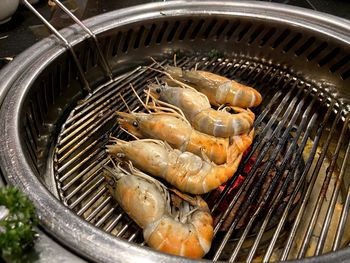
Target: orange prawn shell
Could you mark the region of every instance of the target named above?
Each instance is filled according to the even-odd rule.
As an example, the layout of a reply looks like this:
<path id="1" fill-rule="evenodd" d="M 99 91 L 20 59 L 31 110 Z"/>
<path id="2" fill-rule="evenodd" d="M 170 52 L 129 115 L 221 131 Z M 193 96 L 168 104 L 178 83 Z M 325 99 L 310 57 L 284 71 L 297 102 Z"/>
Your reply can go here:
<path id="1" fill-rule="evenodd" d="M 197 130 L 204 132 L 202 133 L 211 134 L 217 137 L 230 137 L 233 135 L 238 135 L 248 133 L 252 128 L 254 122 L 255 116 L 252 112 L 244 111 L 238 112 L 240 113 L 231 114 L 227 112 L 217 111 L 210 108 L 210 109 L 202 111 L 198 114 L 197 114 L 192 123 L 193 127 Z"/>
<path id="2" fill-rule="evenodd" d="M 206 95 L 212 105 L 217 106 L 224 104 L 245 108 L 250 107 L 255 107 L 259 105 L 262 101 L 262 97 L 260 93 L 255 89 L 224 77 L 210 72 L 198 70 L 182 70 L 181 68 L 171 67 L 169 66 L 165 68 L 172 77 L 189 85 Z M 226 88 L 220 87 L 224 85 Z"/>
<path id="3" fill-rule="evenodd" d="M 225 111 L 217 110 L 212 109 L 207 97 L 202 93 L 190 88 L 185 88 L 177 86 L 173 87 L 168 85 L 158 85 L 154 84 L 152 88 L 151 92 L 159 94 L 159 99 L 164 102 L 171 104 L 180 109 L 191 124 L 195 129 L 206 134 L 214 136 L 227 138 L 231 136 L 246 133 L 251 130 L 255 116 L 253 113 L 240 108 L 238 113 L 232 114 Z"/>
<path id="4" fill-rule="evenodd" d="M 159 194 L 157 189 L 152 185 L 150 191 L 142 190 L 142 183 L 136 182 L 139 180 L 143 180 L 132 176 L 122 178 L 118 181 L 112 194 L 119 204 L 128 215 L 142 228 L 151 223 L 161 216 L 164 212 L 165 208 L 164 204 L 163 204 L 157 200 L 162 200 L 161 194 Z M 136 204 L 143 204 L 141 205 L 134 205 Z"/>
<path id="5" fill-rule="evenodd" d="M 176 117 L 163 114 L 150 114 L 128 113 L 122 112 L 118 121 L 119 125 L 134 135 L 141 139 L 144 138 L 150 138 L 162 140 L 168 142 L 173 147 L 183 151 L 188 151 L 201 156 L 201 151 L 204 151 L 207 156 L 214 162 L 217 164 L 222 164 L 226 162 L 227 156 L 228 138 L 217 138 L 197 131 L 182 120 Z M 138 121 L 138 128 L 132 125 L 133 121 Z"/>
<path id="6" fill-rule="evenodd" d="M 184 227 L 183 223 L 172 221 L 169 217 L 163 217 L 156 228 L 148 238 L 147 242 L 149 246 L 166 253 L 193 258 L 202 258 L 209 250 L 204 250 L 201 244 L 206 243 L 204 246 L 210 248 L 211 241 L 213 237 L 213 219 L 208 213 L 200 211 L 196 213 L 191 220 L 193 225 L 189 228 Z"/>

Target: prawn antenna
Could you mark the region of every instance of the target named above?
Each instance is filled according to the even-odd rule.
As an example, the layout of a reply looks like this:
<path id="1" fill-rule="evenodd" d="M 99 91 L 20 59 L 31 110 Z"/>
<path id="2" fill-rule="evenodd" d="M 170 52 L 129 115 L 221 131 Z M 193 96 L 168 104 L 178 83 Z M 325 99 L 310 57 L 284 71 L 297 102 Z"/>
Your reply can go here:
<path id="1" fill-rule="evenodd" d="M 166 146 L 164 141 L 155 139 L 142 139 L 143 142 L 151 142 L 157 144 L 161 146 Z"/>
<path id="2" fill-rule="evenodd" d="M 217 111 L 224 111 L 225 110 L 226 112 L 226 106 L 227 105 L 224 104 L 220 105 L 217 109 Z"/>
<path id="3" fill-rule="evenodd" d="M 148 69 L 152 70 L 165 75 L 172 80 L 172 81 L 181 86 L 184 87 L 192 89 L 194 89 L 194 88 L 180 81 L 173 78 L 169 72 L 167 72 L 165 67 L 163 66 L 158 62 L 151 57 L 151 58 L 155 64 L 162 69 L 164 70 L 161 70 L 157 69 L 151 66 L 148 66 Z M 175 66 L 176 68 L 176 61 L 174 61 Z M 174 58 L 176 59 L 176 53 Z M 198 64 L 197 62 L 196 65 Z"/>
<path id="4" fill-rule="evenodd" d="M 194 208 L 185 214 L 184 213 L 183 218 L 187 220 L 189 216 L 198 210 L 199 210 L 199 207 L 195 207 L 197 208 Z"/>
<path id="5" fill-rule="evenodd" d="M 110 175 L 118 180 L 119 179 L 122 177 L 119 172 L 118 174 L 116 169 L 115 171 L 113 168 L 112 168 L 108 166 L 105 165 L 101 168 L 103 168 L 104 172 L 106 172 Z"/>
<path id="6" fill-rule="evenodd" d="M 159 67 L 163 69 L 164 70 L 166 70 L 164 66 L 162 65 L 152 57 L 149 58 L 153 61 L 154 65 L 155 64 Z M 149 69 L 151 68 L 149 67 L 148 67 Z"/>
<path id="7" fill-rule="evenodd" d="M 132 175 L 132 173 L 124 168 L 122 166 L 123 163 L 126 163 L 126 165 L 129 165 L 129 163 L 124 161 L 120 162 L 118 162 L 117 167 L 123 172 L 129 175 Z"/>
<path id="8" fill-rule="evenodd" d="M 134 113 L 139 110 L 140 107 L 138 106 L 136 106 L 135 109 L 133 109 L 131 113 Z"/>
<path id="9" fill-rule="evenodd" d="M 174 79 L 170 74 L 170 73 L 165 72 L 164 74 L 162 71 L 163 74 L 169 78 L 173 85 L 174 83 L 178 85 L 179 85 L 179 87 L 186 88 L 199 92 L 196 89 L 189 85 L 179 80 Z M 165 78 L 164 82 L 167 82 L 167 79 Z"/>
<path id="10" fill-rule="evenodd" d="M 148 105 L 149 103 L 149 99 L 151 94 L 150 93 L 150 87 L 147 91 L 145 90 L 143 91 L 147 94 L 146 99 L 146 100 L 145 104 Z"/>
<path id="11" fill-rule="evenodd" d="M 170 108 L 158 106 L 149 106 L 150 109 L 154 109 L 156 112 L 151 113 L 154 115 L 167 115 L 172 116 L 178 118 L 179 118 L 185 122 L 186 124 L 191 125 L 188 120 L 184 116 L 180 114 L 176 111 Z"/>
<path id="12" fill-rule="evenodd" d="M 129 107 L 127 103 L 124 99 L 122 95 L 121 94 L 120 92 L 119 95 L 124 104 L 129 112 L 129 113 L 133 113 L 132 112 Z"/>
<path id="13" fill-rule="evenodd" d="M 123 144 L 127 143 L 127 142 L 123 140 L 113 136 L 109 136 L 111 137 L 109 138 L 111 142 L 120 143 L 118 144 Z"/>
<path id="14" fill-rule="evenodd" d="M 161 101 L 157 99 L 150 93 L 150 88 L 148 91 L 144 90 L 145 94 L 146 92 L 148 96 L 151 97 L 153 103 L 159 104 L 157 105 L 148 105 L 148 108 L 157 111 L 163 111 L 163 113 L 173 113 L 178 117 L 182 118 L 184 121 L 190 125 L 183 112 L 181 109 L 171 104 Z"/>
<path id="15" fill-rule="evenodd" d="M 158 77 L 155 77 L 155 79 L 158 85 L 161 85 L 160 81 L 159 81 Z"/>
<path id="16" fill-rule="evenodd" d="M 124 128 L 122 127 L 120 127 L 121 130 L 126 133 L 132 137 L 136 140 L 140 140 L 140 138 L 139 138 L 135 135 L 130 132 Z"/>
<path id="17" fill-rule="evenodd" d="M 118 170 L 118 168 L 115 162 L 112 158 L 111 155 L 108 155 L 108 162 L 111 162 L 113 166 L 115 169 L 116 170 Z"/>
<path id="18" fill-rule="evenodd" d="M 130 86 L 132 90 L 136 96 L 137 98 L 143 106 L 148 112 L 148 113 L 152 113 L 151 112 L 147 106 L 148 105 L 145 105 L 141 98 L 139 96 L 131 83 L 130 82 Z"/>

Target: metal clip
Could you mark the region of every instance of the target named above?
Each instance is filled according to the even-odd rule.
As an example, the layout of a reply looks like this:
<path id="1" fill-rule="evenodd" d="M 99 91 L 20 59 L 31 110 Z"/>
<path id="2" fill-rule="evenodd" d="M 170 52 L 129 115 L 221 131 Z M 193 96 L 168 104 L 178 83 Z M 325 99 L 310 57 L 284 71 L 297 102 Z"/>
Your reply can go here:
<path id="1" fill-rule="evenodd" d="M 91 89 L 89 84 L 85 76 L 84 72 L 76 54 L 72 46 L 44 17 L 26 0 L 21 0 L 28 8 L 34 14 L 51 30 L 54 35 L 59 38 L 70 51 L 72 55 L 79 72 L 79 74 L 84 86 L 84 89 L 91 93 Z M 112 80 L 112 72 L 110 67 L 105 57 L 104 56 L 99 44 L 98 40 L 95 34 L 88 28 L 71 12 L 58 0 L 51 0 L 73 20 L 92 38 L 98 51 L 98 55 L 103 66 L 107 76 Z"/>

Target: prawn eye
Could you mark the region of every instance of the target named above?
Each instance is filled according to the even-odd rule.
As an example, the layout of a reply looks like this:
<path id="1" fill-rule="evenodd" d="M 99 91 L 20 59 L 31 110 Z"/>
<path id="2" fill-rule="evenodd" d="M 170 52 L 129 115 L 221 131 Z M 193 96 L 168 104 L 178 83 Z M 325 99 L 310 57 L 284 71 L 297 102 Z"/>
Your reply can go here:
<path id="1" fill-rule="evenodd" d="M 109 179 L 108 182 L 108 183 L 110 186 L 114 186 L 115 182 L 113 179 Z"/>
<path id="2" fill-rule="evenodd" d="M 137 121 L 135 121 L 132 123 L 134 127 L 138 127 L 138 125 L 139 125 Z"/>
<path id="3" fill-rule="evenodd" d="M 161 93 L 161 89 L 162 88 L 158 87 L 157 86 L 156 91 L 159 95 Z"/>

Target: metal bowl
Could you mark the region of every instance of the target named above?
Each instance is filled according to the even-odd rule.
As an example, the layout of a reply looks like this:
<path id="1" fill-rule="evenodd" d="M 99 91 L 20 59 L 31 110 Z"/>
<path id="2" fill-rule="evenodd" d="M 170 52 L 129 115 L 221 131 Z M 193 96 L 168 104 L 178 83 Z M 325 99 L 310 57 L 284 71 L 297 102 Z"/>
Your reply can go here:
<path id="1" fill-rule="evenodd" d="M 206 54 L 215 48 L 228 57 L 237 57 L 260 62 L 287 71 L 294 76 L 323 89 L 326 96 L 336 98 L 339 105 L 348 109 L 350 76 L 349 52 L 350 48 L 350 25 L 348 21 L 331 16 L 299 8 L 293 8 L 282 5 L 252 2 L 175 2 L 148 4 L 111 12 L 89 19 L 84 22 L 97 36 L 115 76 L 123 73 L 140 65 L 144 65 L 150 56 L 157 57 L 167 56 L 179 50 L 185 54 Z M 53 170 L 53 149 L 62 125 L 73 108 L 87 95 L 79 82 L 77 70 L 67 50 L 56 38 L 52 36 L 41 41 L 17 57 L 12 63 L 2 70 L 0 77 L 0 98 L 2 102 L 0 116 L 2 133 L 0 139 L 1 154 L 0 159 L 1 170 L 8 182 L 18 186 L 29 196 L 36 206 L 42 226 L 57 240 L 82 256 L 94 261 L 105 262 L 134 262 L 138 261 L 179 262 L 192 260 L 161 253 L 130 243 L 107 234 L 78 217 L 61 203 L 56 186 Z M 98 62 L 96 51 L 89 44 L 88 35 L 77 26 L 72 26 L 60 31 L 71 44 L 77 53 L 91 87 L 95 89 L 108 80 Z M 303 259 L 304 262 L 346 262 L 350 256 L 350 248 L 345 248 L 335 252 L 316 257 Z"/>

